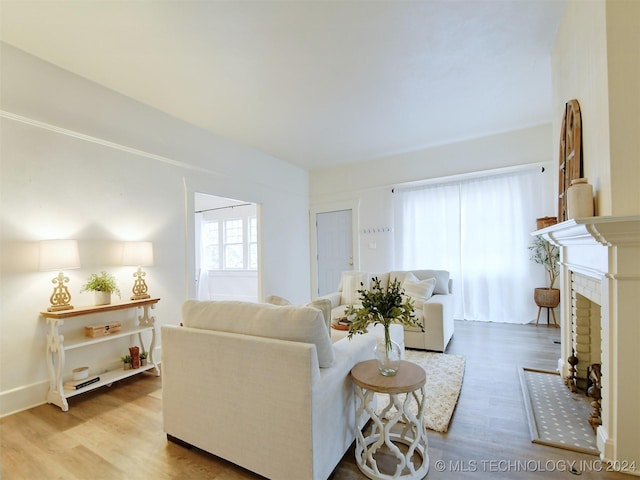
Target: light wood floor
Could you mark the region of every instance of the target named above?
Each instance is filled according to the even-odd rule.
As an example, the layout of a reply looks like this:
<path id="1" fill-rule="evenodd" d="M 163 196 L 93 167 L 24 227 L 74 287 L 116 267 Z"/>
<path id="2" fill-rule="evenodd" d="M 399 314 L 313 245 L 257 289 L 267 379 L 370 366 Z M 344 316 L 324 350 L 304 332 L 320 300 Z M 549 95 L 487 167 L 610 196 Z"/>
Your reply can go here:
<path id="1" fill-rule="evenodd" d="M 70 410 L 64 413 L 56 406 L 43 405 L 0 420 L 2 480 L 97 479 L 190 479 L 212 479 L 225 480 L 261 478 L 214 456 L 195 449 L 188 449 L 167 441 L 162 429 L 161 378 L 143 374 L 71 399 Z M 554 370 L 560 347 L 551 340 L 559 335 L 559 330 L 548 326 L 492 324 L 457 321 L 455 334 L 447 352 L 465 355 L 466 367 L 462 391 L 448 434 L 428 433 L 431 463 L 428 479 L 542 479 L 575 478 L 567 471 L 572 461 L 587 462 L 576 466 L 598 468 L 597 457 L 534 444 L 530 440 L 518 375 L 518 366 Z M 335 470 L 333 480 L 363 479 L 355 464 L 352 447 Z M 630 479 L 635 477 L 615 473 L 584 471 L 579 479 Z"/>

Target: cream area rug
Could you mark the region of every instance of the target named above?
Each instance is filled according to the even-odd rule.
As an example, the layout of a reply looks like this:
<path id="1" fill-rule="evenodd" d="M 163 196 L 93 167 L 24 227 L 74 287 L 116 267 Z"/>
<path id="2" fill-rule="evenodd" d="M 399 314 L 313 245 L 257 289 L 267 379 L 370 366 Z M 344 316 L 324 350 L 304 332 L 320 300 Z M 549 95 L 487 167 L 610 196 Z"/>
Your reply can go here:
<path id="1" fill-rule="evenodd" d="M 405 350 L 405 360 L 418 364 L 425 370 L 426 374 L 425 394 L 426 404 L 424 421 L 426 428 L 438 432 L 447 432 L 460 392 L 464 373 L 465 361 L 464 356 L 435 353 L 415 350 Z M 417 405 L 411 402 L 412 413 L 417 414 Z M 380 399 L 377 405 L 386 405 L 386 401 Z"/>

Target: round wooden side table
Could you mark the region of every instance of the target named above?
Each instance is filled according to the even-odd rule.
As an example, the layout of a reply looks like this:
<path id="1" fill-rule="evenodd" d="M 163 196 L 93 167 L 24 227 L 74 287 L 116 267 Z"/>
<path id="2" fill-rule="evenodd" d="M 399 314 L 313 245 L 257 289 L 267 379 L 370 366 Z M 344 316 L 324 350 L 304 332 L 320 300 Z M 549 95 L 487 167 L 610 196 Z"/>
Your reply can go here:
<path id="1" fill-rule="evenodd" d="M 424 386 L 426 379 L 426 373 L 419 365 L 403 360 L 396 375 L 389 377 L 381 375 L 377 368 L 375 359 L 356 364 L 351 371 L 351 376 L 355 386 L 356 418 L 356 442 L 355 455 L 358 468 L 370 479 L 421 479 L 427 475 L 429 468 L 428 443 L 424 424 L 425 398 Z M 398 459 L 394 475 L 380 471 L 375 455 L 383 451 Z M 388 404 L 376 413 L 375 393 L 388 394 Z M 357 425 L 363 425 L 367 415 L 373 420 L 371 431 L 366 438 Z M 414 403 L 417 407 L 417 416 L 410 407 Z M 404 444 L 404 449 L 399 448 L 397 444 Z M 398 424 L 397 429 L 392 430 Z"/>

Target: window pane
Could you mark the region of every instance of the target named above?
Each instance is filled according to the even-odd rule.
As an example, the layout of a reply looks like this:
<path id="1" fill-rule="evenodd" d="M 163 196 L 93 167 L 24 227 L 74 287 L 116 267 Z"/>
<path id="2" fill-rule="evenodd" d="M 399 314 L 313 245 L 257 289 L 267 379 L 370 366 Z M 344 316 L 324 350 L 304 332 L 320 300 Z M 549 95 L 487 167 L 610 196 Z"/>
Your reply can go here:
<path id="1" fill-rule="evenodd" d="M 219 239 L 219 224 L 217 221 L 203 222 L 202 229 L 202 246 L 203 250 L 202 253 L 203 257 L 202 262 L 209 269 L 220 269 L 219 245 L 218 247 Z"/>
<path id="2" fill-rule="evenodd" d="M 249 242 L 252 243 L 256 243 L 257 241 L 257 218 L 255 217 L 250 217 L 249 222 Z"/>
<path id="3" fill-rule="evenodd" d="M 253 243 L 251 245 L 250 243 L 249 254 L 249 269 L 257 269 L 257 244 Z"/>
<path id="4" fill-rule="evenodd" d="M 207 244 L 213 244 L 217 245 L 219 241 L 219 223 L 216 221 L 212 221 L 208 222 L 205 222 L 202 230 L 206 245 Z"/>
<path id="5" fill-rule="evenodd" d="M 219 247 L 216 245 L 207 245 L 204 250 L 205 260 L 204 264 L 207 268 L 212 269 L 220 269 Z"/>
<path id="6" fill-rule="evenodd" d="M 234 269 L 240 269 L 244 268 L 243 253 L 243 244 L 234 244 L 230 245 L 225 245 L 225 268 Z"/>
<path id="7" fill-rule="evenodd" d="M 243 243 L 243 223 L 242 219 L 235 219 L 233 220 L 225 220 L 225 228 L 224 232 L 225 238 L 224 243 Z"/>

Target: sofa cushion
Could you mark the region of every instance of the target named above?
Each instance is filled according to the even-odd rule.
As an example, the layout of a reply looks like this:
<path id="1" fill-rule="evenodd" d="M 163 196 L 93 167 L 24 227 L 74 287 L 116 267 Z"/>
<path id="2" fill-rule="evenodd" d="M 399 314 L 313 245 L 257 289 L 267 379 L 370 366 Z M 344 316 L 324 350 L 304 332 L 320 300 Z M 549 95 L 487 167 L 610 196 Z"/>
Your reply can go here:
<path id="1" fill-rule="evenodd" d="M 416 307 L 421 308 L 424 303 L 432 296 L 437 282 L 435 278 L 431 278 L 424 280 L 418 280 L 418 278 L 410 272 L 409 272 L 402 283 L 402 288 L 404 289 L 405 295 L 413 299 Z"/>
<path id="2" fill-rule="evenodd" d="M 267 296 L 264 301 L 264 303 L 267 303 L 280 306 L 291 305 L 291 302 L 284 298 L 279 296 L 273 295 L 269 296 Z"/>
<path id="3" fill-rule="evenodd" d="M 331 301 L 327 299 L 315 299 L 307 304 L 306 306 L 316 308 L 320 310 L 323 314 L 323 315 L 329 336 L 331 335 L 331 311 L 332 307 L 331 305 Z"/>
<path id="4" fill-rule="evenodd" d="M 403 283 L 405 277 L 408 273 L 412 273 L 418 280 L 425 280 L 431 278 L 436 278 L 436 285 L 433 293 L 445 295 L 449 294 L 449 284 L 450 272 L 443 270 L 413 270 L 411 271 L 402 271 L 390 272 L 390 278 L 392 279 L 396 278 Z"/>
<path id="5" fill-rule="evenodd" d="M 283 306 L 233 301 L 203 301 L 187 300 L 182 307 L 182 318 L 184 326 L 194 328 L 220 331 L 315 344 L 320 367 L 330 367 L 334 359 L 334 352 L 322 313 L 319 309 L 311 307 Z"/>
<path id="6" fill-rule="evenodd" d="M 351 272 L 343 272 L 341 277 L 342 294 L 341 303 L 346 305 L 357 304 L 361 304 L 360 294 L 357 290 L 370 289 L 370 274 L 366 273 L 349 271 Z"/>
<path id="7" fill-rule="evenodd" d="M 327 325 L 328 332 L 330 335 L 331 313 L 331 301 L 327 299 L 317 299 L 312 301 L 305 305 L 306 306 L 316 308 L 322 311 L 326 325 Z M 288 300 L 282 297 L 274 295 L 265 297 L 264 303 L 281 306 L 293 305 Z"/>

